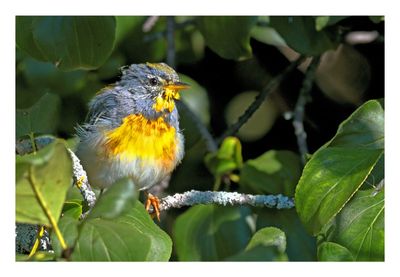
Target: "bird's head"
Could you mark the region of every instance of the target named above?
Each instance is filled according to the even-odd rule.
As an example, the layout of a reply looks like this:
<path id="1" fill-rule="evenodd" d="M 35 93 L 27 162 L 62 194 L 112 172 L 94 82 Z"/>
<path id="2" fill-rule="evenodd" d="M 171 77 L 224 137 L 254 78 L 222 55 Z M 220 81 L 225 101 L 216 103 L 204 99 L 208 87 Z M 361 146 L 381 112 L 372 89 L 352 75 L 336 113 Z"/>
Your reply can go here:
<path id="1" fill-rule="evenodd" d="M 144 64 L 134 64 L 122 68 L 122 75 L 119 84 L 128 88 L 128 89 L 134 96 L 137 101 L 145 100 L 146 103 L 151 103 L 151 108 L 156 112 L 167 112 L 171 113 L 175 107 L 175 101 L 180 99 L 179 91 L 185 89 L 189 88 L 189 85 L 181 82 L 177 73 L 170 67 L 164 63 L 146 63 Z"/>

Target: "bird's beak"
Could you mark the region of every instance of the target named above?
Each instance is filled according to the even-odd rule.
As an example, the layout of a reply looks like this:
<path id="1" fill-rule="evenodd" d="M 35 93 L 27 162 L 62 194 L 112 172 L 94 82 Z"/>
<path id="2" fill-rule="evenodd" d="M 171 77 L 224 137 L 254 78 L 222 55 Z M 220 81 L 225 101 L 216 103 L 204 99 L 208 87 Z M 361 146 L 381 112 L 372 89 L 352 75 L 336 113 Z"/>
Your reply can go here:
<path id="1" fill-rule="evenodd" d="M 175 83 L 170 83 L 164 86 L 165 92 L 164 97 L 168 99 L 171 98 L 178 100 L 180 99 L 179 91 L 182 90 L 190 88 L 190 85 L 187 84 L 182 82 L 173 82 Z"/>
<path id="2" fill-rule="evenodd" d="M 170 83 L 164 86 L 165 89 L 173 90 L 178 91 L 190 88 L 190 85 L 187 84 L 182 82 L 177 82 L 173 83 Z"/>

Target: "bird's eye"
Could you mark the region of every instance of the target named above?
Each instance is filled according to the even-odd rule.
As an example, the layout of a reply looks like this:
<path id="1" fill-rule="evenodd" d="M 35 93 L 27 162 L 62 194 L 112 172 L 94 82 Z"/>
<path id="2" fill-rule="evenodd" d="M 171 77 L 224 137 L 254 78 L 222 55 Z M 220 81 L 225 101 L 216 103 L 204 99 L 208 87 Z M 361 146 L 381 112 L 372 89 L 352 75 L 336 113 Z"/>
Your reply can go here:
<path id="1" fill-rule="evenodd" d="M 149 80 L 150 84 L 153 86 L 159 85 L 158 84 L 158 79 L 154 77 L 151 77 Z"/>

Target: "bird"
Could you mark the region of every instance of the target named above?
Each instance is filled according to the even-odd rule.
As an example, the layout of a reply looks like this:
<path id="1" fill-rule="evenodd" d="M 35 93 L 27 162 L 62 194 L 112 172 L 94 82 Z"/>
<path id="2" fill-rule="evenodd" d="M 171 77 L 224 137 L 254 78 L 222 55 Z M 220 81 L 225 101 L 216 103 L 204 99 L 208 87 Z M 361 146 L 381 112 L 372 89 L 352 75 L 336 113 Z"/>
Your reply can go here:
<path id="1" fill-rule="evenodd" d="M 182 82 L 174 69 L 164 63 L 140 63 L 121 67 L 121 75 L 118 81 L 100 90 L 89 103 L 89 108 L 85 123 L 76 127 L 76 133 L 79 140 L 76 150 L 76 154 L 87 174 L 89 183 L 95 188 L 106 189 L 113 185 L 117 180 L 126 177 L 131 178 L 134 184 L 142 191 L 147 191 L 169 177 L 172 172 L 181 161 L 184 155 L 184 137 L 179 126 L 179 116 L 175 101 L 180 99 L 179 91 L 190 88 L 188 84 Z M 146 210 L 150 211 L 150 206 L 154 207 L 152 217 L 156 216 L 160 221 L 159 199 L 147 192 Z"/>

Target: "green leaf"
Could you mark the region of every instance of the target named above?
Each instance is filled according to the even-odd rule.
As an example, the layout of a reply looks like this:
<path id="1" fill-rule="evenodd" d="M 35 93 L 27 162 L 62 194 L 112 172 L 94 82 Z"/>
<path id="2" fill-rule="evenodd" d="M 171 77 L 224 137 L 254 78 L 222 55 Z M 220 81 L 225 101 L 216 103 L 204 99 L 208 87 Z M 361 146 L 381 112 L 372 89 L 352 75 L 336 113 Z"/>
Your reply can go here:
<path id="1" fill-rule="evenodd" d="M 383 153 L 384 141 L 384 113 L 382 108 L 378 101 L 372 100 L 366 103 L 359 108 L 347 119 L 340 125 L 337 133 L 333 139 L 318 150 L 312 157 L 305 167 L 301 178 L 297 187 L 295 196 L 296 208 L 303 223 L 309 232 L 316 234 L 320 231 L 322 227 L 340 211 L 346 203 L 359 188 L 366 179 Z"/>
<path id="2" fill-rule="evenodd" d="M 78 237 L 78 226 L 79 222 L 78 219 L 71 217 L 70 215 L 64 214 L 60 219 L 58 223 L 58 226 L 67 246 L 68 246 L 69 249 L 73 249 L 73 247 Z M 55 253 L 58 257 L 61 257 L 62 255 L 63 250 L 61 246 L 57 236 L 56 237 L 55 232 L 51 232 L 51 244 L 53 249 Z"/>
<path id="3" fill-rule="evenodd" d="M 21 223 L 40 224 L 52 227 L 52 221 L 56 223 L 60 216 L 65 198 L 68 190 L 71 185 L 72 171 L 72 167 L 69 154 L 63 142 L 58 140 L 34 154 L 25 155 L 21 157 L 17 156 L 16 163 L 17 178 L 16 193 L 16 221 Z"/>
<path id="4" fill-rule="evenodd" d="M 295 187 L 301 175 L 301 167 L 302 167 L 300 158 L 293 152 L 284 150 L 280 151 L 274 150 L 270 150 L 259 157 L 255 159 L 247 160 L 244 165 L 240 173 L 240 185 L 244 187 L 245 189 L 258 194 L 265 194 L 269 193 L 276 194 L 280 193 L 289 196 L 294 196 Z"/>
<path id="5" fill-rule="evenodd" d="M 243 163 L 241 151 L 241 143 L 237 138 L 233 137 L 227 137 L 222 143 L 220 147 L 217 152 L 206 154 L 205 161 L 208 168 L 213 174 L 217 176 L 221 176 L 230 172 L 236 169 L 240 169 L 242 167 Z"/>
<path id="6" fill-rule="evenodd" d="M 342 20 L 348 17 L 349 16 L 317 16 L 315 20 L 315 29 L 318 31 L 320 31 L 326 27 L 333 25 Z"/>
<path id="7" fill-rule="evenodd" d="M 26 17 L 18 16 L 16 19 L 16 38 L 17 46 L 36 59 L 54 63 L 60 70 L 67 70 L 84 69 L 88 70 L 97 68 L 104 63 L 111 53 L 114 44 L 116 23 L 114 17 L 110 16 L 44 16 Z"/>
<path id="8" fill-rule="evenodd" d="M 282 230 L 286 235 L 287 246 L 285 250 L 290 261 L 316 261 L 316 239 L 308 234 L 302 224 L 295 210 L 294 209 L 288 210 L 261 209 L 257 209 L 256 229 L 261 229 L 261 228 L 274 226 Z"/>
<path id="9" fill-rule="evenodd" d="M 315 28 L 315 22 L 313 17 L 307 16 L 272 16 L 270 19 L 270 25 L 280 34 L 287 44 L 289 46 L 299 53 L 312 56 L 320 55 L 325 51 L 336 48 L 338 44 L 332 40 L 324 30 L 318 32 Z"/>
<path id="10" fill-rule="evenodd" d="M 31 107 L 27 109 L 17 109 L 16 114 L 16 137 L 18 138 L 25 135 L 36 134 L 45 134 L 52 133 L 55 129 L 58 122 L 59 109 L 61 103 L 60 98 L 56 95 L 47 93 L 41 97 L 38 102 Z"/>
<path id="11" fill-rule="evenodd" d="M 172 242 L 169 236 L 156 225 L 151 218 L 140 202 L 136 201 L 134 207 L 127 213 L 115 219 L 106 219 L 98 218 L 85 220 L 81 226 L 78 239 L 71 257 L 72 261 L 168 261 L 170 257 L 172 249 Z"/>
<path id="12" fill-rule="evenodd" d="M 329 236 L 329 240 L 341 244 L 349 250 L 353 256 L 355 261 L 384 261 L 384 191 L 381 191 L 375 195 L 375 189 L 358 191 L 351 200 L 342 210 L 335 219 L 333 225 L 332 232 Z"/>
<path id="13" fill-rule="evenodd" d="M 65 201 L 62 212 L 63 215 L 71 217 L 75 219 L 79 219 L 82 214 L 82 206 L 83 208 L 82 200 L 68 200 L 66 201 Z"/>
<path id="14" fill-rule="evenodd" d="M 173 230 L 173 235 L 177 254 L 179 261 L 219 261 L 225 258 L 233 255 L 245 248 L 251 236 L 251 231 L 245 219 L 249 212 L 247 208 L 233 207 L 228 207 L 212 205 L 197 205 L 189 209 L 177 218 Z"/>
<path id="15" fill-rule="evenodd" d="M 86 71 L 82 70 L 76 70 L 69 72 L 60 71 L 51 64 L 47 62 L 43 62 L 30 58 L 26 58 L 21 63 L 23 77 L 26 81 L 30 89 L 34 89 L 38 91 L 44 91 L 49 90 L 60 96 L 72 95 L 77 93 L 87 85 L 87 80 L 88 76 Z"/>
<path id="16" fill-rule="evenodd" d="M 286 240 L 285 233 L 279 229 L 274 227 L 268 227 L 259 230 L 254 234 L 244 251 L 240 253 L 226 259 L 230 261 L 286 261 L 287 257 L 285 253 L 286 245 Z"/>
<path id="17" fill-rule="evenodd" d="M 231 59 L 238 60 L 251 57 L 252 51 L 250 44 L 250 31 L 257 21 L 257 17 L 241 16 L 201 16 L 203 17 L 198 17 L 196 22 L 198 28 L 204 37 L 206 45 L 209 47 L 220 56 L 226 59 Z"/>
<path id="18" fill-rule="evenodd" d="M 352 255 L 348 249 L 339 244 L 331 242 L 323 242 L 318 248 L 318 260 L 321 261 L 352 261 L 354 260 Z"/>
<path id="19" fill-rule="evenodd" d="M 135 188 L 133 181 L 129 178 L 123 178 L 112 185 L 97 201 L 94 207 L 90 213 L 89 212 L 88 218 L 95 218 L 99 217 L 107 219 L 111 219 L 115 218 L 128 211 L 131 210 L 136 200 L 138 194 Z"/>

